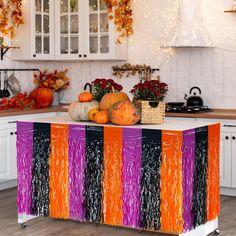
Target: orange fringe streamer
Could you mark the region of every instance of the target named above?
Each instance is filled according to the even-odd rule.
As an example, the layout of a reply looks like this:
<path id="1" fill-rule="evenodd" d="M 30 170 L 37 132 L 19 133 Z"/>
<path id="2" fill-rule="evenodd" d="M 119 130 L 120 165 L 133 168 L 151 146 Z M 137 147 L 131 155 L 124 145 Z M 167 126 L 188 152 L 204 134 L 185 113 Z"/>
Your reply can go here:
<path id="1" fill-rule="evenodd" d="M 162 154 L 161 177 L 161 190 L 160 194 L 161 200 L 161 231 L 165 232 L 176 233 L 183 233 L 183 226 L 184 222 L 183 218 L 182 191 L 182 132 L 176 131 L 162 131 Z"/>
<path id="2" fill-rule="evenodd" d="M 103 192 L 103 211 L 104 223 L 106 224 L 120 226 L 122 225 L 123 212 L 122 211 L 122 128 L 104 127 L 104 169 Z"/>
<path id="3" fill-rule="evenodd" d="M 219 164 L 220 160 L 219 156 L 220 144 L 219 142 L 220 138 L 220 124 L 216 124 L 218 125 L 212 125 L 208 126 L 208 172 L 207 193 L 207 220 L 210 221 L 215 219 L 219 216 L 220 210 L 220 199 L 219 178 Z"/>
<path id="4" fill-rule="evenodd" d="M 50 161 L 49 165 L 50 169 L 49 168 L 50 175 L 49 184 L 50 190 L 49 197 L 50 203 L 49 207 L 50 217 L 64 219 L 69 219 L 69 207 L 68 178 L 68 125 L 60 124 L 51 124 L 51 146 Z"/>

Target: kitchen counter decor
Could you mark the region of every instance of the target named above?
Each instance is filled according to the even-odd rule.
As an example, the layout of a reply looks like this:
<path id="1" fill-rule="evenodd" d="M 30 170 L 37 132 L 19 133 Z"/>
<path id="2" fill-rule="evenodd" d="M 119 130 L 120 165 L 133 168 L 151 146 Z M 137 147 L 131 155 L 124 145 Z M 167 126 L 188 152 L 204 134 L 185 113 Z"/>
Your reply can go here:
<path id="1" fill-rule="evenodd" d="M 1 17 L 0 22 L 0 36 L 4 36 L 8 37 L 12 39 L 15 36 L 16 30 L 19 25 L 24 23 L 23 17 L 22 6 L 22 0 L 14 0 L 16 1 L 9 0 L 3 1 L 1 0 L 0 3 L 0 13 Z"/>
<path id="2" fill-rule="evenodd" d="M 137 84 L 136 84 L 130 92 L 133 94 L 134 101 L 136 105 L 140 107 L 141 111 L 141 123 L 150 124 L 161 124 L 164 122 L 165 114 L 165 104 L 163 100 L 168 91 L 168 85 L 157 80 L 153 80 L 149 81 L 141 82 Z"/>
<path id="3" fill-rule="evenodd" d="M 51 117 L 26 122 L 22 121 L 17 122 L 18 209 L 18 223 L 24 223 L 33 216 L 47 216 L 58 219 L 68 219 L 84 222 L 89 222 L 169 233 L 185 236 L 205 236 L 217 229 L 220 206 L 219 201 L 219 155 L 220 125 L 216 123 L 204 122 L 181 122 L 177 124 L 173 121 L 158 126 L 138 125 L 134 127 L 118 127 L 111 125 L 100 125 L 84 123 L 77 123 L 70 120 L 67 114 Z"/>
<path id="4" fill-rule="evenodd" d="M 114 20 L 115 25 L 119 35 L 116 41 L 116 43 L 121 44 L 123 38 L 128 37 L 133 34 L 133 19 L 132 4 L 132 0 L 122 0 L 118 1 L 108 0 L 104 0 L 100 2 L 105 2 L 107 6 L 109 16 L 107 17 L 111 20 L 115 19 Z"/>
<path id="5" fill-rule="evenodd" d="M 70 84 L 70 80 L 68 76 L 67 75 L 68 70 L 66 69 L 62 71 L 59 71 L 55 70 L 54 72 L 50 73 L 49 74 L 47 70 L 41 71 L 38 72 L 40 73 L 35 73 L 34 76 L 34 83 L 37 84 L 38 87 L 42 87 L 50 89 L 53 93 L 53 105 L 59 105 L 62 98 L 63 98 L 64 94 L 64 90 L 68 89 L 68 88 Z"/>
<path id="6" fill-rule="evenodd" d="M 34 106 L 34 101 L 29 97 L 27 93 L 18 93 L 17 95 L 11 98 L 3 98 L 0 102 L 0 112 L 3 111 L 9 110 L 10 109 L 21 110 L 29 108 L 33 108 Z"/>
<path id="7" fill-rule="evenodd" d="M 93 95 L 93 97 L 96 101 L 100 102 L 105 94 L 110 93 L 118 92 L 122 90 L 124 88 L 119 84 L 114 81 L 115 80 L 109 79 L 101 78 L 103 79 L 95 79 L 95 80 L 90 83 L 92 84 L 86 84 L 85 86 L 89 85 L 91 86 L 91 90 Z M 85 89 L 86 91 L 86 88 Z"/>

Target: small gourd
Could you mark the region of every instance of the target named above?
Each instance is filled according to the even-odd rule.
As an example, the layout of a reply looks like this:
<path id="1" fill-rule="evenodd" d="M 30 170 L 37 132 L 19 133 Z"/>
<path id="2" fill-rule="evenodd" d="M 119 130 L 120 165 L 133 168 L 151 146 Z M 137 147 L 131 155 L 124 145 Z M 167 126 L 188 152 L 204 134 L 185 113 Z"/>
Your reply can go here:
<path id="1" fill-rule="evenodd" d="M 92 109 L 88 112 L 88 117 L 90 121 L 95 121 L 95 116 L 98 111 L 99 113 L 99 111 L 97 107 Z"/>
<path id="2" fill-rule="evenodd" d="M 87 91 L 83 91 L 85 92 L 81 92 L 78 97 L 79 102 L 89 102 L 93 100 L 93 96 L 92 93 L 91 93 Z"/>
<path id="3" fill-rule="evenodd" d="M 105 124 L 109 122 L 109 115 L 107 110 L 102 110 L 104 111 L 98 111 L 95 116 L 95 122 L 99 124 Z"/>

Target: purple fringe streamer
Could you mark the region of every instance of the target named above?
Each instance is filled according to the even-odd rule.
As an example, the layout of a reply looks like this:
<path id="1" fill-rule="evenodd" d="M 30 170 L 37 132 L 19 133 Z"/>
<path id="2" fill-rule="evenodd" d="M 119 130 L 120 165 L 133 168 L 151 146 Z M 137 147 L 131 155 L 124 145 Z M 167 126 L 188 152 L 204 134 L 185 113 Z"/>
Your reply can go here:
<path id="1" fill-rule="evenodd" d="M 85 221 L 85 210 L 83 205 L 84 203 L 84 181 L 85 177 L 84 173 L 85 165 L 85 138 L 86 140 L 85 133 L 85 126 L 75 125 L 70 125 L 69 128 L 69 195 L 70 215 L 70 219 L 74 220 Z"/>
<path id="2" fill-rule="evenodd" d="M 195 150 L 195 131 L 193 128 L 192 130 L 184 131 L 183 134 L 183 149 L 182 164 L 182 168 L 183 174 L 182 172 L 183 179 L 182 177 L 183 191 L 183 210 L 184 228 L 184 232 L 189 231 L 193 228 L 192 200 L 193 196 L 194 180 L 194 172 Z"/>
<path id="3" fill-rule="evenodd" d="M 17 122 L 17 134 L 18 132 L 17 139 L 17 165 L 18 187 L 18 194 L 17 198 L 18 208 L 18 213 L 21 214 L 26 214 L 30 215 L 31 213 L 32 197 L 31 198 L 32 190 L 32 160 L 33 138 L 33 123 L 31 122 Z"/>
<path id="4" fill-rule="evenodd" d="M 142 143 L 142 130 L 134 128 L 123 128 L 123 156 L 122 179 L 123 192 L 122 197 L 123 221 L 123 225 L 134 228 L 140 228 L 140 218 L 141 196 L 141 165 Z"/>

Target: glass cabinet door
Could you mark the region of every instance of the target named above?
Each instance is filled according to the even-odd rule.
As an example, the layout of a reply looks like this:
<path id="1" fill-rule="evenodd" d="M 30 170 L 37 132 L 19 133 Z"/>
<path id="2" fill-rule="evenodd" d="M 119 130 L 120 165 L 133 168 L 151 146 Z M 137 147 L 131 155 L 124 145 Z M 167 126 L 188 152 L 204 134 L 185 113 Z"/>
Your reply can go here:
<path id="1" fill-rule="evenodd" d="M 110 49 L 109 48 L 109 42 L 110 38 L 109 29 L 109 23 L 106 3 L 102 0 L 89 0 L 89 43 L 88 49 L 90 54 L 108 54 Z"/>
<path id="2" fill-rule="evenodd" d="M 60 12 L 55 13 L 60 15 L 59 32 L 60 37 L 59 40 L 60 41 L 59 46 L 60 44 L 59 54 L 64 55 L 74 55 L 79 53 L 80 34 L 79 23 L 79 0 L 60 0 L 59 3 Z"/>
<path id="3" fill-rule="evenodd" d="M 35 37 L 34 42 L 34 52 L 33 57 L 36 57 L 40 55 L 43 56 L 47 56 L 52 53 L 51 50 L 50 46 L 51 38 L 51 31 L 50 27 L 52 18 L 50 14 L 53 9 L 49 9 L 51 8 L 50 0 L 34 0 L 34 15 L 35 19 L 34 20 L 35 24 L 34 29 L 34 33 Z"/>

